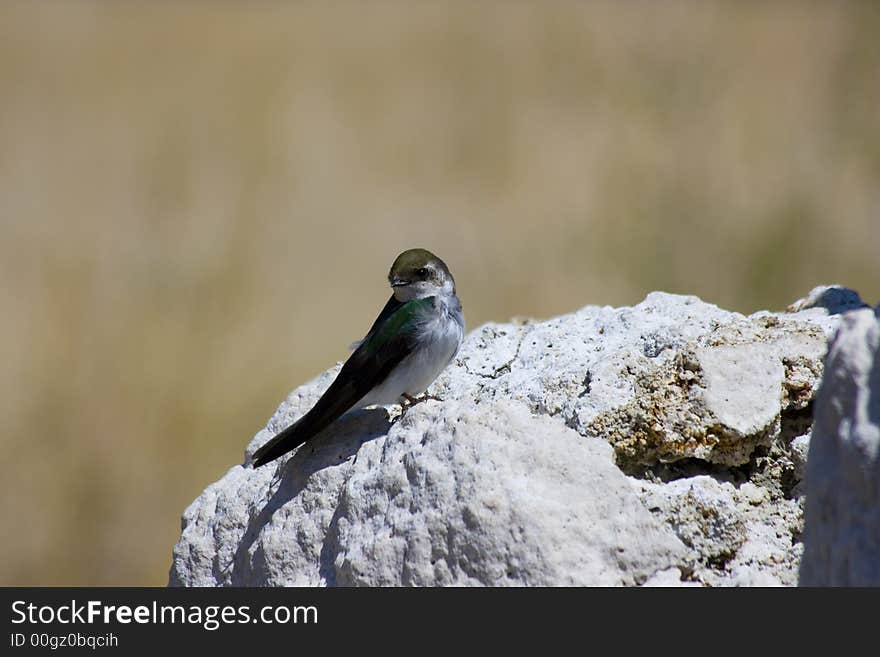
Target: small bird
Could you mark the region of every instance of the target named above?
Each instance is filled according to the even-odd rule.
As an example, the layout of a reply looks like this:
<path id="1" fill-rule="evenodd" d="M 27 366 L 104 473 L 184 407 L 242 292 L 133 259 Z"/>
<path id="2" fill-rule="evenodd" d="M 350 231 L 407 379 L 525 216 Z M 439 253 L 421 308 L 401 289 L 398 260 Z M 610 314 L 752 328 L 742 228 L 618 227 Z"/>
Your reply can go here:
<path id="1" fill-rule="evenodd" d="M 309 440 L 348 411 L 373 405 L 400 403 L 406 408 L 429 399 L 438 399 L 427 394 L 427 389 L 458 352 L 464 336 L 464 317 L 452 274 L 442 260 L 427 250 L 418 248 L 405 251 L 395 259 L 387 278 L 394 292 L 364 338 L 353 346 L 354 350 L 334 380 L 312 409 L 257 450 L 253 456 L 253 466 L 258 467 L 271 462 Z"/>

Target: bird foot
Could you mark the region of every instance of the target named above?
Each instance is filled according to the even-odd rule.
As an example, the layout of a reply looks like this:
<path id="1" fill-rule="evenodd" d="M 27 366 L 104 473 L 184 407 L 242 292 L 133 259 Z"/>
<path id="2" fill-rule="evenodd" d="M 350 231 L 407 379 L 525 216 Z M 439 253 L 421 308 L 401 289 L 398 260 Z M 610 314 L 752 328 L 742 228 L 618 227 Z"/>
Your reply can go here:
<path id="1" fill-rule="evenodd" d="M 423 402 L 430 400 L 440 401 L 444 401 L 439 397 L 426 393 L 421 396 L 415 397 L 405 393 L 401 396 L 405 399 L 406 404 L 403 406 L 407 409 L 411 408 L 416 405 Z"/>
<path id="2" fill-rule="evenodd" d="M 401 405 L 401 410 L 400 414 L 396 416 L 393 422 L 395 423 L 401 419 L 406 413 L 410 409 L 419 404 L 429 400 L 440 401 L 444 401 L 440 397 L 432 395 L 426 393 L 420 396 L 415 397 L 406 393 L 405 393 L 400 396 L 405 400 Z"/>

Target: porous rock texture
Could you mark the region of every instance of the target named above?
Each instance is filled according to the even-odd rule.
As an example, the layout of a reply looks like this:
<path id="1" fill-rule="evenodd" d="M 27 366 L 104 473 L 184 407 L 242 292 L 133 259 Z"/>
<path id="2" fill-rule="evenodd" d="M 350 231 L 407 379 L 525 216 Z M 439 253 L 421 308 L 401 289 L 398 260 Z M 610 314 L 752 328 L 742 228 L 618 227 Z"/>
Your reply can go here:
<path id="1" fill-rule="evenodd" d="M 186 509 L 170 572 L 171 586 L 245 585 L 795 585 L 801 552 L 804 457 L 809 447 L 813 399 L 820 382 L 827 342 L 840 322 L 840 312 L 862 306 L 857 294 L 829 285 L 815 290 L 782 313 L 760 312 L 746 317 L 691 297 L 655 292 L 633 308 L 590 307 L 550 320 L 485 325 L 469 333 L 459 354 L 430 389 L 444 400 L 420 403 L 398 419 L 398 407 L 367 409 L 348 414 L 309 443 L 266 467 L 253 469 L 249 462 L 255 449 L 310 408 L 337 373 L 339 365 L 294 391 L 247 447 L 244 464 L 234 466 Z"/>
<path id="2" fill-rule="evenodd" d="M 800 570 L 800 584 L 808 586 L 880 586 L 880 305 L 876 310 L 864 309 L 844 314 L 839 329 L 831 344 L 826 362 L 826 374 L 817 397 L 815 426 L 807 460 L 806 511 L 804 534 L 805 548 Z"/>

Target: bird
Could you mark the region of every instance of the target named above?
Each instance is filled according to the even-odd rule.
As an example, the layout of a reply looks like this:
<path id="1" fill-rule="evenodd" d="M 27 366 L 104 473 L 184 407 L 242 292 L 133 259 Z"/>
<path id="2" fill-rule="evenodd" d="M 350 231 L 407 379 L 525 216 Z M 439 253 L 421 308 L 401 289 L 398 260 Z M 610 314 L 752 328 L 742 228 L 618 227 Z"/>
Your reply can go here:
<path id="1" fill-rule="evenodd" d="M 252 458 L 253 467 L 257 468 L 271 462 L 305 443 L 350 410 L 375 405 L 401 404 L 404 410 L 429 399 L 440 399 L 427 393 L 427 389 L 458 353 L 463 340 L 465 321 L 453 276 L 444 261 L 426 249 L 414 248 L 401 252 L 392 264 L 387 278 L 393 293 L 364 338 L 352 346 L 354 350 L 342 367 L 335 379 L 310 410 L 255 451 Z"/>

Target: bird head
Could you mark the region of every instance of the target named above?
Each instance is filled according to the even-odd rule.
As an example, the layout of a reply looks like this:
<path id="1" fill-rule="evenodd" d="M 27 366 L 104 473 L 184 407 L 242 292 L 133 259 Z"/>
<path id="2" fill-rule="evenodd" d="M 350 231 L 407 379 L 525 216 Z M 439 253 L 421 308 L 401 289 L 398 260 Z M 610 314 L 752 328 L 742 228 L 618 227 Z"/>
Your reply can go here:
<path id="1" fill-rule="evenodd" d="M 414 299 L 423 298 L 440 294 L 455 294 L 455 282 L 446 264 L 431 252 L 424 249 L 416 248 L 402 252 L 395 260 L 388 275 L 389 282 L 398 301 L 404 302 Z"/>

